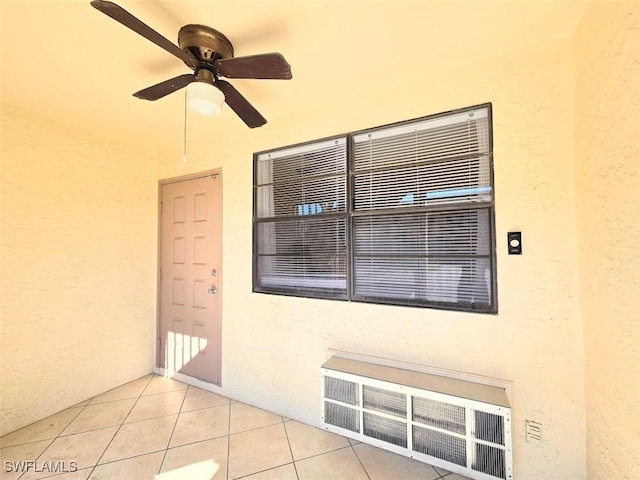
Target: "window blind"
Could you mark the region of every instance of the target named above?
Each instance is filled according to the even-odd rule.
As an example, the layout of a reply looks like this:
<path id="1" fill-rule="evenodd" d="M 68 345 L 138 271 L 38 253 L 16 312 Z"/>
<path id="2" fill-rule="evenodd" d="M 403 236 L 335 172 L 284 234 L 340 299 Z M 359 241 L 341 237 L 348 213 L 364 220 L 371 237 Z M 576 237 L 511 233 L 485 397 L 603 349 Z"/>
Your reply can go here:
<path id="1" fill-rule="evenodd" d="M 487 310 L 492 307 L 491 206 L 493 197 L 491 171 L 491 151 L 488 108 L 478 108 L 461 113 L 372 130 L 352 136 L 353 154 L 351 173 L 353 180 L 353 295 L 356 299 L 389 301 L 412 304 L 454 305 L 461 308 Z"/>
<path id="2" fill-rule="evenodd" d="M 254 288 L 264 291 L 281 292 L 304 295 L 320 295 L 342 298 L 346 296 L 346 201 L 347 195 L 346 138 L 335 139 L 258 155 L 255 170 L 255 211 L 256 221 L 254 245 Z"/>
<path id="3" fill-rule="evenodd" d="M 486 312 L 496 312 L 495 274 L 494 203 L 492 168 L 491 107 L 487 104 L 475 107 L 280 149 L 254 154 L 254 291 L 271 293 Z"/>

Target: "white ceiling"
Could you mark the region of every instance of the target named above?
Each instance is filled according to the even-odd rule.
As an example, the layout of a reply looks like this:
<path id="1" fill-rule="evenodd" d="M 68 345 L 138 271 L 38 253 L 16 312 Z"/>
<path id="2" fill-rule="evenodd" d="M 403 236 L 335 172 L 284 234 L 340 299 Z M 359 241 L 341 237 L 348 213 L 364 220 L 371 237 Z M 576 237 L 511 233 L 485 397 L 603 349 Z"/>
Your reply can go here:
<path id="1" fill-rule="evenodd" d="M 405 79 L 433 75 L 445 69 L 572 34 L 584 10 L 586 0 L 558 1 L 529 0 L 363 1 L 257 1 L 232 0 L 200 1 L 157 0 L 119 0 L 115 2 L 177 44 L 177 30 L 185 23 L 203 23 L 223 32 L 234 44 L 236 56 L 278 51 L 292 64 L 293 81 L 237 80 L 231 81 L 268 120 L 268 126 L 299 112 L 319 107 L 329 99 L 347 99 L 363 89 L 376 90 Z M 184 117 L 184 94 L 178 92 L 153 103 L 131 97 L 133 92 L 190 70 L 178 59 L 91 7 L 88 0 L 44 1 L 20 0 L 0 0 L 2 19 L 2 102 L 20 106 L 52 117 L 131 140 L 135 139 L 160 147 L 181 131 Z M 251 132 L 229 109 L 215 123 L 216 134 L 243 134 Z"/>

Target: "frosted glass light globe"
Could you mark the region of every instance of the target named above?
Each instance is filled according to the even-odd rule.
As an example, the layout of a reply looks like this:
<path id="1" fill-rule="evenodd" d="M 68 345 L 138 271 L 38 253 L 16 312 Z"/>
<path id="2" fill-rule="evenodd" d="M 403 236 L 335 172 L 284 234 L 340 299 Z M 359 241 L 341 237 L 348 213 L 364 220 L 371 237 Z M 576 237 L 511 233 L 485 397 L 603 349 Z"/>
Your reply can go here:
<path id="1" fill-rule="evenodd" d="M 208 116 L 215 116 L 220 115 L 225 99 L 223 92 L 213 85 L 205 82 L 196 81 L 191 83 L 187 86 L 187 102 L 188 108 L 200 114 Z"/>

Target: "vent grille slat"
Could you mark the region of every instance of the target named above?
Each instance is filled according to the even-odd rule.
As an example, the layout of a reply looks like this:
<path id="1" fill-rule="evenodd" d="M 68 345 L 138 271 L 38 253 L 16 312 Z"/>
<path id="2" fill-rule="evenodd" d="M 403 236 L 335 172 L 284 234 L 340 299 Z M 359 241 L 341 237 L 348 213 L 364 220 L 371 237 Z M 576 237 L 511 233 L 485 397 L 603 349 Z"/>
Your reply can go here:
<path id="1" fill-rule="evenodd" d="M 473 470 L 487 474 L 500 479 L 505 479 L 505 453 L 502 449 L 482 444 L 475 444 L 475 460 L 472 465 Z"/>
<path id="2" fill-rule="evenodd" d="M 455 376 L 451 378 L 445 374 L 429 373 L 359 361 L 335 356 L 322 366 L 324 416 L 322 425 L 326 429 L 366 443 L 440 467 L 476 480 L 513 480 L 511 420 L 511 409 L 506 388 L 478 383 Z"/>
<path id="3" fill-rule="evenodd" d="M 365 412 L 363 415 L 363 432 L 365 436 L 403 447 L 407 448 L 407 428 L 406 423 L 390 419 Z"/>
<path id="4" fill-rule="evenodd" d="M 496 444 L 500 445 L 504 445 L 504 418 L 498 415 L 480 411 L 475 411 L 475 434 L 476 438 Z"/>
<path id="5" fill-rule="evenodd" d="M 466 416 L 464 407 L 434 400 L 417 397 L 413 397 L 413 420 L 424 424 L 464 435 L 466 431 Z"/>
<path id="6" fill-rule="evenodd" d="M 356 383 L 332 377 L 325 377 L 324 388 L 324 397 L 352 405 L 359 405 L 358 384 Z"/>
<path id="7" fill-rule="evenodd" d="M 413 449 L 418 452 L 462 466 L 466 466 L 466 443 L 464 439 L 436 431 L 414 426 L 413 429 Z"/>
<path id="8" fill-rule="evenodd" d="M 368 409 L 374 410 L 403 418 L 406 418 L 407 412 L 407 406 L 406 395 L 377 388 L 365 385 L 363 388 L 363 406 Z"/>
<path id="9" fill-rule="evenodd" d="M 355 432 L 359 432 L 360 428 L 360 418 L 356 410 L 351 409 L 345 406 L 326 402 L 325 405 L 325 417 L 324 421 L 328 424 L 341 428 Z"/>

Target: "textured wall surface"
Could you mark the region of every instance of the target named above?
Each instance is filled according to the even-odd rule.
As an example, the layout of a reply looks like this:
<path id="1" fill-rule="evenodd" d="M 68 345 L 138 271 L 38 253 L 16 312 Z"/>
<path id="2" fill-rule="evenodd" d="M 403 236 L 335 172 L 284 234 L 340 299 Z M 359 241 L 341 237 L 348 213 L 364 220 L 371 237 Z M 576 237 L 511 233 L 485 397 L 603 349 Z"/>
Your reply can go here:
<path id="1" fill-rule="evenodd" d="M 522 480 L 576 480 L 585 478 L 584 345 L 578 297 L 579 288 L 576 243 L 573 165 L 574 82 L 569 41 L 546 45 L 447 72 L 420 72 L 419 61 L 415 67 L 419 75 L 401 82 L 390 76 L 388 91 L 367 91 L 366 83 L 360 96 L 337 99 L 323 108 L 285 122 L 271 123 L 247 134 L 239 121 L 237 138 L 216 138 L 215 150 L 196 139 L 210 140 L 216 124 L 194 118 L 187 166 L 181 163 L 181 152 L 163 152 L 160 163 L 161 178 L 218 167 L 223 169 L 223 391 L 238 399 L 318 426 L 320 420 L 320 367 L 332 348 L 513 380 L 514 400 L 515 478 Z M 252 294 L 251 289 L 252 152 L 476 104 L 493 101 L 499 315 L 485 315 Z M 525 418 L 543 423 L 544 439 L 540 445 L 524 442 Z M 506 255 L 506 231 L 522 230 L 524 250 L 523 256 Z"/>
<path id="2" fill-rule="evenodd" d="M 594 3 L 589 7 L 574 37 L 576 64 L 576 180 L 582 304 L 585 338 L 586 364 L 587 449 L 588 478 L 639 479 L 640 475 L 640 353 L 640 263 L 638 253 L 640 236 L 640 2 Z"/>
<path id="3" fill-rule="evenodd" d="M 2 320 L 0 332 L 2 404 L 0 414 L 0 435 L 30 423 L 108 389 L 149 372 L 152 364 L 155 321 L 155 265 L 157 186 L 153 154 L 127 146 L 102 141 L 99 136 L 2 104 Z"/>
<path id="4" fill-rule="evenodd" d="M 2 106 L 2 317 L 1 336 L 2 434 L 149 371 L 154 359 L 157 180 L 222 167 L 223 175 L 223 394 L 317 426 L 320 420 L 320 367 L 332 348 L 512 380 L 515 477 L 520 480 L 582 480 L 588 478 L 638 478 L 638 409 L 634 402 L 639 382 L 638 308 L 628 300 L 639 298 L 637 257 L 632 249 L 639 239 L 638 186 L 638 129 L 638 4 L 593 4 L 574 39 L 547 44 L 444 72 L 422 70 L 419 60 L 399 78 L 389 74 L 387 90 L 370 92 L 365 82 L 359 95 L 345 97 L 338 90 L 324 107 L 250 131 L 238 120 L 236 136 L 215 137 L 215 120 L 189 118 L 188 163 L 183 164 L 179 138 L 174 151 L 150 152 L 101 138 L 29 113 Z M 251 293 L 252 152 L 467 106 L 493 102 L 499 315 L 485 315 L 263 295 Z M 523 231 L 523 256 L 506 255 L 506 231 Z M 524 423 L 527 418 L 543 424 L 543 441 L 539 444 L 524 441 Z M 586 412 L 585 407 L 585 338 L 586 342 Z"/>

